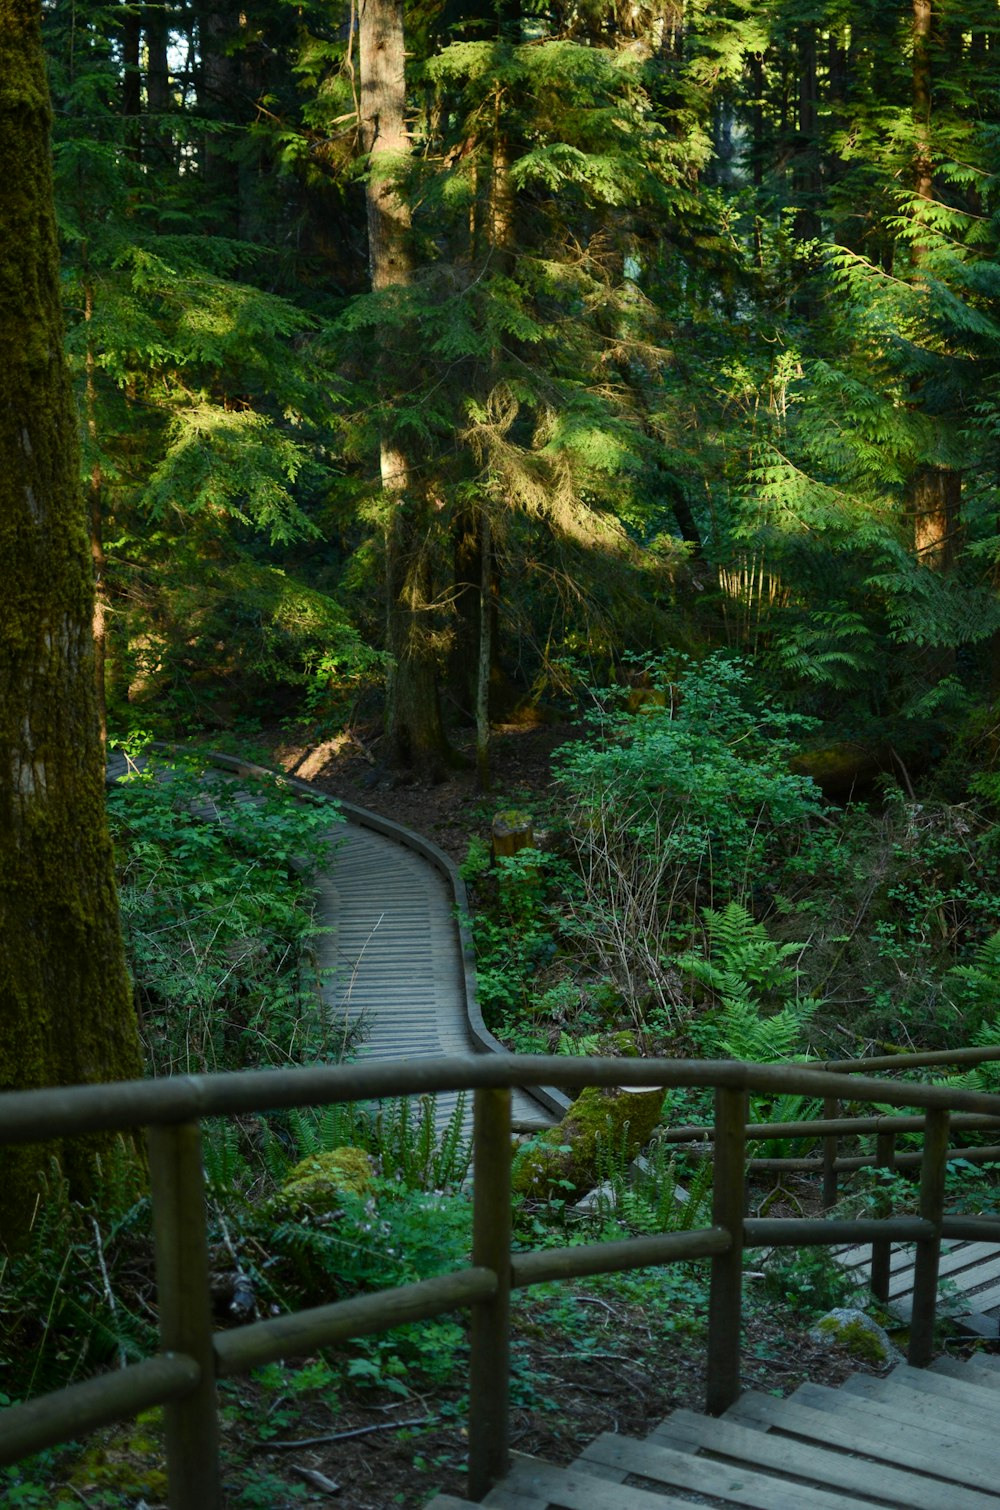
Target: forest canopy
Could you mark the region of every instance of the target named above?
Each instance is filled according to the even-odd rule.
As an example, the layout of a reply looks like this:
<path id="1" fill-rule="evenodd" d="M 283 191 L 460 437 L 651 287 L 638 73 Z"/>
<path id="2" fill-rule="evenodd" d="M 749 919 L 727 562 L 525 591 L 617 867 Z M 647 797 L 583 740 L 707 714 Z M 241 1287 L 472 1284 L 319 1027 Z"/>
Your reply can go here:
<path id="1" fill-rule="evenodd" d="M 384 684 L 390 756 L 438 774 L 449 759 L 450 730 L 475 723 L 484 773 L 490 721 L 564 694 L 574 678 L 620 679 L 626 652 L 748 651 L 774 694 L 824 721 L 823 741 L 857 740 L 881 763 L 926 761 L 994 687 L 998 397 L 998 14 L 985 0 L 728 3 L 422 5 L 230 5 L 109 6 L 85 1 L 46 12 L 66 304 L 99 585 L 98 637 L 112 719 L 166 731 L 304 711 L 322 731 Z"/>

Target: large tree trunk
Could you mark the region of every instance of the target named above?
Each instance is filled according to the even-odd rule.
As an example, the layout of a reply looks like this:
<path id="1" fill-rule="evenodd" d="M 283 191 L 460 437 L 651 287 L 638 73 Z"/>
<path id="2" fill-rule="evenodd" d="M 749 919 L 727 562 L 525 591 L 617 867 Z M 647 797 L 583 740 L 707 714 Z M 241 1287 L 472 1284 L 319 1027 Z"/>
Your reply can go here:
<path id="1" fill-rule="evenodd" d="M 97 722 L 91 625 L 94 599 L 87 526 L 80 484 L 74 408 L 63 357 L 58 264 L 49 155 L 49 108 L 37 0 L 0 0 L 0 157 L 4 174 L 4 212 L 0 220 L 0 557 L 6 569 L 0 606 L 0 1090 L 128 1078 L 142 1074 L 137 1029 L 120 936 L 110 847 L 104 815 L 104 769 Z M 52 1148 L 0 1149 L 0 1229 L 7 1244 L 26 1228 Z M 78 1144 L 62 1149 L 64 1168 L 74 1187 L 86 1186 L 87 1152 Z"/>
<path id="2" fill-rule="evenodd" d="M 380 471 L 389 511 L 386 532 L 387 648 L 390 658 L 385 724 L 392 758 L 435 777 L 443 773 L 447 748 L 441 720 L 432 629 L 433 603 L 432 563 L 436 534 L 433 505 L 409 454 L 385 429 L 381 442 Z M 405 124 L 405 61 L 402 0 L 362 0 L 359 19 L 359 55 L 362 142 L 370 163 L 366 197 L 371 288 L 377 294 L 408 286 L 412 278 L 409 208 L 396 177 L 410 150 Z M 393 384 L 392 344 L 407 332 L 388 318 L 381 330 L 380 368 L 383 397 L 391 396 Z"/>

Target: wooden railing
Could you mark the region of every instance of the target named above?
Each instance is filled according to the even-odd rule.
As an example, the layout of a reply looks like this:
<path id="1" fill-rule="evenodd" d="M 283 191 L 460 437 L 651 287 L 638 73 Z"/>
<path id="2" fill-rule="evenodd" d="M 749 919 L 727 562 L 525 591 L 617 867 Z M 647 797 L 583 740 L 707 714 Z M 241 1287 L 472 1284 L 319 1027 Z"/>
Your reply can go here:
<path id="1" fill-rule="evenodd" d="M 1000 1095 L 860 1077 L 852 1085 L 852 1100 L 924 1108 L 925 1120 L 918 1217 L 875 1220 L 746 1220 L 745 1213 L 747 1092 L 809 1094 L 835 1098 L 843 1092 L 839 1074 L 799 1066 L 762 1066 L 729 1061 L 627 1061 L 629 1086 L 715 1088 L 713 1214 L 710 1228 L 552 1250 L 512 1251 L 510 1087 L 549 1084 L 571 1089 L 621 1083 L 623 1061 L 560 1057 L 488 1056 L 214 1075 L 11 1093 L 0 1096 L 0 1146 L 139 1127 L 146 1129 L 152 1192 L 161 1352 L 154 1358 L 6 1409 L 0 1415 L 0 1464 L 10 1462 L 156 1404 L 164 1405 L 170 1510 L 218 1510 L 220 1499 L 216 1379 L 458 1308 L 471 1308 L 469 1495 L 478 1500 L 504 1475 L 508 1462 L 508 1379 L 511 1290 L 558 1279 L 703 1258 L 710 1259 L 706 1409 L 717 1415 L 739 1394 L 743 1249 L 900 1240 L 917 1244 L 909 1362 L 924 1367 L 931 1357 L 941 1234 L 965 1235 L 962 1220 L 943 1216 L 944 1179 L 951 1113 L 1000 1117 Z M 201 1118 L 447 1091 L 475 1091 L 472 1263 L 451 1274 L 219 1332 L 212 1326 L 200 1125 Z M 1000 1238 L 1000 1221 L 974 1229 Z"/>
<path id="2" fill-rule="evenodd" d="M 823 1117 L 781 1122 L 746 1122 L 745 1135 L 749 1145 L 776 1140 L 822 1140 L 821 1157 L 750 1157 L 746 1169 L 755 1174 L 811 1173 L 822 1176 L 822 1204 L 827 1210 L 838 1202 L 841 1175 L 872 1167 L 891 1171 L 917 1168 L 924 1157 L 918 1150 L 897 1151 L 897 1139 L 903 1134 L 924 1132 L 926 1117 L 840 1115 L 842 1101 L 850 1098 L 843 1094 L 839 1097 L 823 1096 Z M 913 1053 L 902 1051 L 871 1058 L 804 1063 L 801 1068 L 846 1076 L 901 1073 L 950 1067 L 966 1069 L 1000 1060 L 1000 1045 Z M 890 1240 L 874 1241 L 870 1287 L 876 1299 L 887 1302 L 890 1288 Z M 1000 1144 L 949 1145 L 945 1159 L 975 1163 L 1000 1163 Z M 955 1112 L 950 1118 L 950 1131 L 963 1134 L 1000 1128 L 1000 1118 L 991 1115 Z M 683 1126 L 662 1132 L 662 1142 L 674 1144 L 711 1144 L 713 1133 L 711 1126 Z M 967 1218 L 960 1233 L 950 1221 L 948 1236 L 979 1239 L 985 1230 L 981 1218 Z M 840 1152 L 840 1140 L 875 1137 L 874 1150 L 846 1156 Z"/>

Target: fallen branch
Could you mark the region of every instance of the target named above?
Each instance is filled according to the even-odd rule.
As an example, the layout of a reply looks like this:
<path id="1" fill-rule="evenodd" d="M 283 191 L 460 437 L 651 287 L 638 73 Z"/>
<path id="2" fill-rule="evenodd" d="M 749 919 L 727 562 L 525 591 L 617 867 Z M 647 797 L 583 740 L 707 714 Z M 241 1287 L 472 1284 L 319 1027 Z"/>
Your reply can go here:
<path id="1" fill-rule="evenodd" d="M 390 1431 L 427 1424 L 437 1419 L 431 1415 L 399 1422 L 378 1423 L 340 1432 L 291 1441 L 257 1441 L 256 1446 L 266 1450 L 279 1450 L 300 1448 L 329 1443 L 357 1437 L 376 1432 Z"/>

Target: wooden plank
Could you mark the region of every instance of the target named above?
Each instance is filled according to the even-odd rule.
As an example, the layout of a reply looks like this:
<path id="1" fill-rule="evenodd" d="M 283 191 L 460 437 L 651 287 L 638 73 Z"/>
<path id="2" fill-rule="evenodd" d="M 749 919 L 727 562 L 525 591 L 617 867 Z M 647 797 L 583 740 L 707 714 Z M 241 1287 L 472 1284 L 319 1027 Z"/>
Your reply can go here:
<path id="1" fill-rule="evenodd" d="M 861 1244 L 850 1248 L 831 1251 L 839 1266 L 846 1269 L 869 1269 L 871 1260 L 871 1244 Z M 891 1251 L 891 1273 L 908 1267 L 912 1267 L 913 1256 L 912 1245 L 895 1245 Z"/>
<path id="2" fill-rule="evenodd" d="M 549 1502 L 547 1498 L 517 1493 L 504 1482 L 492 1489 L 481 1504 L 498 1510 L 548 1510 Z"/>
<path id="3" fill-rule="evenodd" d="M 939 1442 L 917 1428 L 895 1427 L 886 1433 L 874 1417 L 862 1412 L 830 1412 L 788 1399 L 783 1400 L 749 1391 L 722 1418 L 767 1431 L 780 1432 L 846 1451 L 862 1453 L 867 1457 L 949 1483 L 958 1483 L 978 1489 L 995 1478 L 996 1461 L 994 1454 L 975 1452 L 963 1444 L 959 1453 L 954 1452 L 955 1444 L 949 1440 Z"/>
<path id="4" fill-rule="evenodd" d="M 949 1453 L 957 1449 L 991 1453 L 994 1443 L 979 1424 L 961 1424 L 946 1417 L 943 1411 L 926 1404 L 913 1391 L 901 1395 L 904 1386 L 897 1386 L 892 1393 L 872 1396 L 866 1389 L 829 1389 L 824 1386 L 806 1384 L 799 1387 L 792 1398 L 822 1410 L 872 1424 L 877 1423 L 880 1429 L 895 1432 L 905 1429 L 923 1439 L 925 1451 Z"/>
<path id="5" fill-rule="evenodd" d="M 696 1492 L 748 1510 L 801 1510 L 805 1505 L 811 1510 L 844 1510 L 857 1504 L 856 1497 L 829 1491 L 818 1484 L 794 1483 L 751 1468 L 742 1462 L 718 1462 L 711 1458 L 676 1452 L 659 1444 L 634 1440 L 605 1432 L 586 1451 L 582 1459 L 603 1462 L 670 1488 Z"/>
<path id="6" fill-rule="evenodd" d="M 1000 1279 L 1000 1255 L 994 1247 L 992 1260 L 980 1260 L 963 1268 L 960 1272 L 947 1271 L 942 1263 L 941 1275 L 948 1273 L 963 1294 L 977 1290 L 987 1284 L 996 1284 Z"/>
<path id="7" fill-rule="evenodd" d="M 929 1370 L 959 1379 L 966 1379 L 992 1391 L 1000 1391 L 1000 1371 L 987 1365 L 978 1357 L 965 1360 L 958 1360 L 943 1356 L 934 1360 Z"/>
<path id="8" fill-rule="evenodd" d="M 939 1275 L 955 1277 L 963 1271 L 991 1259 L 999 1260 L 997 1244 L 946 1240 L 942 1244 L 942 1253 Z M 861 1270 L 870 1268 L 871 1245 L 863 1244 L 846 1249 L 832 1250 L 838 1265 L 844 1268 Z M 914 1257 L 912 1245 L 895 1245 L 891 1251 L 890 1272 L 895 1276 L 912 1269 Z"/>
<path id="9" fill-rule="evenodd" d="M 992 1403 L 987 1397 L 980 1406 L 949 1394 L 949 1381 L 933 1376 L 938 1381 L 934 1389 L 923 1390 L 920 1386 L 897 1379 L 875 1379 L 865 1376 L 851 1376 L 841 1387 L 842 1391 L 855 1398 L 900 1409 L 908 1421 L 927 1421 L 935 1426 L 948 1423 L 973 1431 L 988 1432 L 995 1424 Z"/>
<path id="10" fill-rule="evenodd" d="M 915 1472 L 846 1455 L 836 1449 L 764 1432 L 725 1419 L 711 1420 L 681 1409 L 671 1417 L 705 1451 L 788 1477 L 815 1481 L 819 1485 L 868 1496 L 914 1510 L 998 1510 L 1000 1494 L 986 1494 L 925 1477 Z"/>
<path id="11" fill-rule="evenodd" d="M 991 1288 L 984 1292 L 969 1291 L 965 1297 L 969 1303 L 974 1305 L 976 1310 L 980 1312 L 990 1312 L 1000 1304 L 1000 1285 Z"/>
<path id="12" fill-rule="evenodd" d="M 979 1385 L 974 1379 L 949 1376 L 926 1369 L 914 1369 L 904 1363 L 894 1368 L 888 1377 L 891 1381 L 900 1383 L 929 1395 L 944 1397 L 954 1402 L 959 1409 L 970 1407 L 978 1411 L 994 1413 L 996 1408 L 995 1392 L 988 1386 Z"/>
<path id="13" fill-rule="evenodd" d="M 504 1490 L 512 1490 L 517 1494 L 536 1499 L 552 1510 L 690 1510 L 690 1501 L 681 1501 L 670 1495 L 663 1495 L 605 1481 L 576 1468 L 559 1469 L 538 1460 L 527 1463 L 522 1460 L 515 1462 L 507 1479 L 499 1489 L 500 1497 L 487 1496 L 486 1504 L 505 1504 L 502 1494 Z"/>

